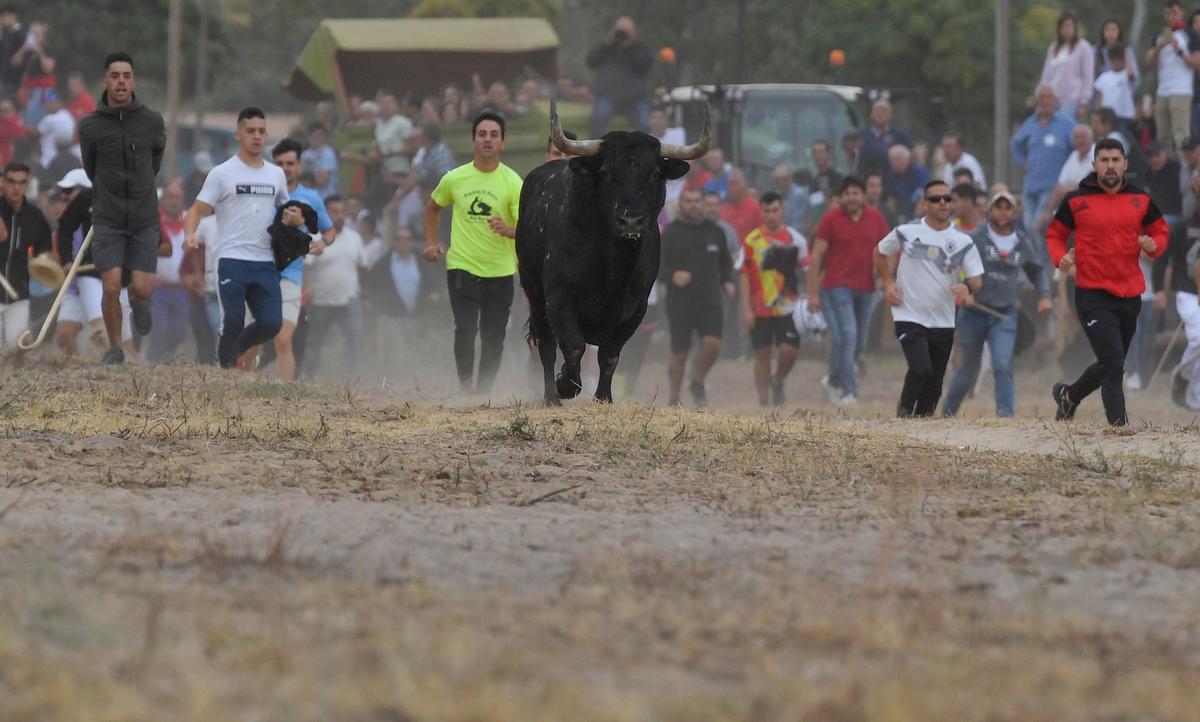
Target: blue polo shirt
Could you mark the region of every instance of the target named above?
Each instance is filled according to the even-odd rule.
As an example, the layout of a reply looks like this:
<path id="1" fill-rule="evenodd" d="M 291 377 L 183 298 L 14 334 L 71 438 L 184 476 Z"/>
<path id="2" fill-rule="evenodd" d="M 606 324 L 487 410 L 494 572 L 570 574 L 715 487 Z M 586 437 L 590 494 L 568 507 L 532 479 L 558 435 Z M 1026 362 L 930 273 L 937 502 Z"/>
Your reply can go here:
<path id="1" fill-rule="evenodd" d="M 1017 165 L 1026 167 L 1023 187 L 1025 191 L 1039 192 L 1049 190 L 1055 187 L 1062 168 L 1072 151 L 1071 137 L 1076 121 L 1060 113 L 1055 113 L 1045 126 L 1039 123 L 1036 112 L 1025 120 L 1012 138 L 1011 147 L 1013 159 Z"/>
<path id="2" fill-rule="evenodd" d="M 313 189 L 297 184 L 295 191 L 289 193 L 289 200 L 299 201 L 308 205 L 314 209 L 317 215 L 319 232 L 323 232 L 334 226 L 326 211 L 325 205 L 319 192 Z M 281 277 L 301 286 L 303 275 L 303 257 L 300 257 L 287 266 L 281 273 Z"/>

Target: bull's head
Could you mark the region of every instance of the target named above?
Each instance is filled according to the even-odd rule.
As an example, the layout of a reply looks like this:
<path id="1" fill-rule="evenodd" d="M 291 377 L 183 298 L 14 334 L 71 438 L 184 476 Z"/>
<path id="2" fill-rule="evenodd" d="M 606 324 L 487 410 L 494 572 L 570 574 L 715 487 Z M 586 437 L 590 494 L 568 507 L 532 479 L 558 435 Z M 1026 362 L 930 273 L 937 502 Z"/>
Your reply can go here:
<path id="1" fill-rule="evenodd" d="M 702 136 L 697 143 L 690 145 L 661 144 L 654 136 L 640 132 L 610 132 L 602 139 L 570 140 L 563 134 L 555 102 L 551 100 L 550 129 L 552 142 L 562 152 L 574 156 L 569 162 L 571 172 L 594 179 L 594 203 L 606 221 L 612 236 L 636 243 L 655 221 L 662 206 L 665 190 L 665 181 L 680 178 L 688 172 L 688 161 L 703 157 L 708 151 L 710 143 L 710 121 L 707 108 Z"/>

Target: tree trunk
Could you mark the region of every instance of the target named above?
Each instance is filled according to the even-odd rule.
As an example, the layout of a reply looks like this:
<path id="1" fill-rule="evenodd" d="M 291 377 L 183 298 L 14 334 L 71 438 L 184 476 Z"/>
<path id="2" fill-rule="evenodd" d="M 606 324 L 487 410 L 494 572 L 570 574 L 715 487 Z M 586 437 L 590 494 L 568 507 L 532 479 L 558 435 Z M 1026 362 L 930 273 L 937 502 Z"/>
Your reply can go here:
<path id="1" fill-rule="evenodd" d="M 167 100 L 166 144 L 163 162 L 165 182 L 169 182 L 177 176 L 178 164 L 178 128 L 179 114 L 181 55 L 180 51 L 182 14 L 182 0 L 170 0 L 168 20 L 167 48 L 168 56 Z"/>

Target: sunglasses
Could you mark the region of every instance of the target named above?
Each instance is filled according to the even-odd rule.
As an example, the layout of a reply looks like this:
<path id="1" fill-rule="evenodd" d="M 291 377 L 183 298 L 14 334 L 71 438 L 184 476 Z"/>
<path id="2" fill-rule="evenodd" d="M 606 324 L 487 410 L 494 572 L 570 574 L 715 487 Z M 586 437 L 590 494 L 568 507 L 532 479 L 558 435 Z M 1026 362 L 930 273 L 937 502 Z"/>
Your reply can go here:
<path id="1" fill-rule="evenodd" d="M 950 194 L 945 194 L 941 195 L 926 196 L 925 201 L 929 203 L 951 203 L 954 197 Z"/>

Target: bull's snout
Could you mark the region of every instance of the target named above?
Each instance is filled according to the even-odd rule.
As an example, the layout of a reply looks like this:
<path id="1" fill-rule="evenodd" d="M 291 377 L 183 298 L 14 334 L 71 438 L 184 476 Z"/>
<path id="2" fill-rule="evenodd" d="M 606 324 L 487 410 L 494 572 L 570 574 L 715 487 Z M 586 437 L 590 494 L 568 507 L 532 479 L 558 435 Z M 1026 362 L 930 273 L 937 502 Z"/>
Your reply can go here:
<path id="1" fill-rule="evenodd" d="M 629 240 L 639 240 L 646 227 L 646 217 L 640 214 L 627 212 L 621 214 L 618 218 L 618 231 L 622 238 Z"/>

